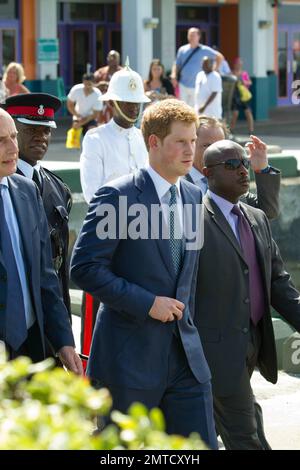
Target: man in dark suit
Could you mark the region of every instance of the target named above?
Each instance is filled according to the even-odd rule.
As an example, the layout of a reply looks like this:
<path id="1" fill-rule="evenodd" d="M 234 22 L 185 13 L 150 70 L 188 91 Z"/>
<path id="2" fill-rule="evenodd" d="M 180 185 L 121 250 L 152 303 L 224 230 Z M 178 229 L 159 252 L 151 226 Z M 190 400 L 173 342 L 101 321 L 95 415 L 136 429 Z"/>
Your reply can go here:
<path id="1" fill-rule="evenodd" d="M 69 276 L 68 255 L 69 233 L 68 225 L 69 215 L 72 205 L 71 189 L 56 175 L 39 164 L 47 152 L 51 137 L 51 129 L 56 128 L 54 117 L 55 112 L 60 108 L 61 102 L 57 97 L 43 93 L 31 93 L 9 97 L 3 106 L 9 114 L 13 117 L 18 133 L 19 156 L 17 173 L 33 180 L 39 188 L 47 218 L 51 243 L 53 264 L 59 279 L 62 296 L 71 320 L 71 307 L 69 291 Z"/>
<path id="2" fill-rule="evenodd" d="M 35 362 L 41 360 L 45 357 L 45 344 L 47 339 L 65 366 L 76 373 L 82 374 L 82 364 L 74 349 L 74 341 L 67 311 L 59 294 L 59 284 L 52 265 L 48 226 L 41 200 L 36 185 L 23 177 L 15 175 L 18 154 L 17 131 L 13 120 L 9 114 L 0 108 L 0 266 L 0 340 L 4 341 L 11 359 L 21 355 L 29 356 Z"/>
<path id="3" fill-rule="evenodd" d="M 250 383 L 250 378 L 254 368 L 258 367 L 262 375 L 270 382 L 277 383 L 277 365 L 275 345 L 270 308 L 271 304 L 291 325 L 300 331 L 300 301 L 299 294 L 291 282 L 290 275 L 286 272 L 277 246 L 273 239 L 266 215 L 260 210 L 239 202 L 240 196 L 249 190 L 249 161 L 243 148 L 232 141 L 224 140 L 213 144 L 205 152 L 203 173 L 207 177 L 209 189 L 204 199 L 204 245 L 200 253 L 196 297 L 195 323 L 199 331 L 205 353 L 212 375 L 215 418 L 217 428 L 227 449 L 265 449 L 269 446 L 258 434 L 253 395 Z"/>
<path id="4" fill-rule="evenodd" d="M 257 196 L 249 191 L 241 196 L 241 201 L 264 211 L 270 220 L 279 216 L 279 197 L 281 176 L 280 171 L 275 168 L 268 165 L 267 150 L 267 145 L 255 136 L 251 136 L 251 141 L 247 145 L 249 152 L 249 156 L 251 167 L 254 173 L 257 190 Z M 227 138 L 228 132 L 225 123 L 221 122 L 214 118 L 203 115 L 199 117 L 199 126 L 197 130 L 197 137 L 194 162 L 191 170 L 185 178 L 199 187 L 204 195 L 207 190 L 207 180 L 203 172 L 204 163 L 203 156 L 206 149 L 212 144 L 216 142 Z"/>
<path id="5" fill-rule="evenodd" d="M 191 108 L 177 100 L 164 100 L 153 105 L 145 111 L 142 124 L 142 131 L 149 154 L 150 166 L 135 173 L 110 182 L 98 190 L 91 202 L 88 213 L 74 250 L 71 265 L 71 276 L 78 286 L 100 299 L 102 303 L 97 317 L 87 371 L 88 375 L 100 385 L 108 387 L 112 394 L 114 408 L 125 412 L 133 401 L 143 402 L 148 408 L 159 406 L 165 414 L 167 432 L 188 435 L 193 431 L 199 433 L 212 449 L 217 447 L 212 410 L 210 375 L 203 352 L 199 336 L 193 322 L 194 310 L 194 291 L 199 245 L 190 246 L 188 239 L 181 234 L 186 232 L 183 214 L 186 205 L 194 210 L 193 216 L 199 215 L 201 208 L 201 193 L 199 189 L 178 177 L 188 172 L 192 164 L 196 135 L 197 116 Z M 158 225 L 155 215 L 159 209 L 162 223 Z M 169 228 L 169 237 L 165 230 Z M 175 225 L 178 231 L 175 235 Z"/>

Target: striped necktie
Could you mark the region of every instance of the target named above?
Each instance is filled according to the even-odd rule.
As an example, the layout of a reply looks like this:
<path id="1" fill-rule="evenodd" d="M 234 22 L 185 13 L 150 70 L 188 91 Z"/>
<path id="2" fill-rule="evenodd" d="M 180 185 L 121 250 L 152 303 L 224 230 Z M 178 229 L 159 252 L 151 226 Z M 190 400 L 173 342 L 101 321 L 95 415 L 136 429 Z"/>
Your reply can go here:
<path id="1" fill-rule="evenodd" d="M 176 185 L 172 185 L 169 190 L 170 192 L 169 209 L 169 219 L 170 241 L 170 246 L 172 258 L 176 275 L 177 277 L 182 267 L 183 253 L 183 245 L 182 236 L 180 228 L 179 216 L 178 211 L 176 193 Z"/>

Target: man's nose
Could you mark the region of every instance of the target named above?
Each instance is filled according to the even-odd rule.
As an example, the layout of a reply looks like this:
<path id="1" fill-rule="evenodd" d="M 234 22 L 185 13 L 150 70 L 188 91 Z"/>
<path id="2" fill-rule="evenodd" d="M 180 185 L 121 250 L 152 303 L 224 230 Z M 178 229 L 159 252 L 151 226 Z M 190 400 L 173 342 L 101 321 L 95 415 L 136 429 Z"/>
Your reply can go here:
<path id="1" fill-rule="evenodd" d="M 248 170 L 244 165 L 242 162 L 239 168 L 239 173 L 241 174 L 248 175 Z"/>

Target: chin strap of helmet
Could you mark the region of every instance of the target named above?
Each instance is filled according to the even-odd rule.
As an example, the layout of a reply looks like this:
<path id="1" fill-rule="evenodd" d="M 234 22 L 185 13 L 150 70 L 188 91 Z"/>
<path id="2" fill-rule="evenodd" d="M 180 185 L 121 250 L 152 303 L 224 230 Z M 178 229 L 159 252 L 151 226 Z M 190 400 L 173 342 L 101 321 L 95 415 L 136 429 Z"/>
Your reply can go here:
<path id="1" fill-rule="evenodd" d="M 113 101 L 116 108 L 119 113 L 122 117 L 124 119 L 128 122 L 132 123 L 133 124 L 138 121 L 139 116 L 136 117 L 138 118 L 133 119 L 128 117 L 121 109 L 117 101 Z"/>

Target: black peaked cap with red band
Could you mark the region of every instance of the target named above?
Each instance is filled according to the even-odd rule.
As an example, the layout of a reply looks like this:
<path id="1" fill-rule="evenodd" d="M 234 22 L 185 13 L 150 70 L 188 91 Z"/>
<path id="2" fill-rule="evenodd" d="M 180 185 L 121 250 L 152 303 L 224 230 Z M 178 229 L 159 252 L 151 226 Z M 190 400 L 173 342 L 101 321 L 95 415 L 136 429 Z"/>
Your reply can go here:
<path id="1" fill-rule="evenodd" d="M 15 119 L 24 124 L 35 125 L 42 125 L 57 128 L 54 119 L 55 112 L 61 107 L 61 101 L 55 96 L 44 93 L 28 93 L 26 94 L 21 94 L 9 97 L 6 100 L 1 106 Z"/>

